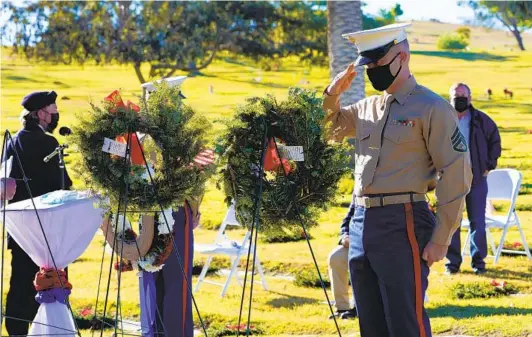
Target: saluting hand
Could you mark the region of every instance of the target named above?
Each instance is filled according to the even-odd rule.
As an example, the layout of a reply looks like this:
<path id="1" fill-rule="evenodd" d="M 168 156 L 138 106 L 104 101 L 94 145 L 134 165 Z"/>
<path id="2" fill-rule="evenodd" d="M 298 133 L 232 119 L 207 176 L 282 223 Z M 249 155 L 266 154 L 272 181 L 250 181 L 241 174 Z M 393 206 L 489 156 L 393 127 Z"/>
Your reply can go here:
<path id="1" fill-rule="evenodd" d="M 327 94 L 335 96 L 341 94 L 350 88 L 352 82 L 357 74 L 354 65 L 350 64 L 347 69 L 338 74 L 333 80 L 327 89 Z"/>
<path id="2" fill-rule="evenodd" d="M 430 267 L 434 262 L 438 262 L 445 258 L 447 253 L 448 247 L 449 246 L 445 246 L 438 244 L 437 244 L 432 241 L 428 243 L 423 252 L 422 257 L 427 263 L 428 266 Z"/>

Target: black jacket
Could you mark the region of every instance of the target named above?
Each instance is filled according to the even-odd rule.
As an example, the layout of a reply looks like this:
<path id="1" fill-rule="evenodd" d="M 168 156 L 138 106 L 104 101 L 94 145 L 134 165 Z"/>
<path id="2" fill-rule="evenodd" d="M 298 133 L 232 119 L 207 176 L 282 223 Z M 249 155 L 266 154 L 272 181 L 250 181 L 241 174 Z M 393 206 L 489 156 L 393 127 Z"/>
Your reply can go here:
<path id="1" fill-rule="evenodd" d="M 481 111 L 476 109 L 471 104 L 470 109 L 471 113 L 470 136 L 470 147 L 471 161 L 473 176 L 473 185 L 477 184 L 483 178 L 484 172 L 496 169 L 498 160 L 501 155 L 501 140 L 497 125 L 495 123 L 488 115 Z"/>

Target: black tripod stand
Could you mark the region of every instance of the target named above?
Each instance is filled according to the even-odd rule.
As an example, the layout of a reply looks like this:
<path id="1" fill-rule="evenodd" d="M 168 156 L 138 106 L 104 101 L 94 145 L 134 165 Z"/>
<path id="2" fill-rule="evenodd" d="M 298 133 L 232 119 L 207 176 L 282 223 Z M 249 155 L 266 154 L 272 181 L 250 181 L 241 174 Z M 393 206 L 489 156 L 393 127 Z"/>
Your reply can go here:
<path id="1" fill-rule="evenodd" d="M 237 327 L 237 335 L 239 337 L 245 292 L 251 252 L 253 246 L 253 261 L 256 261 L 257 244 L 260 219 L 260 213 L 265 172 L 264 166 L 266 149 L 270 138 L 273 139 L 277 156 L 281 158 L 275 137 L 275 130 L 277 127 L 277 122 L 280 118 L 275 111 L 268 111 L 268 116 L 262 116 L 262 124 L 264 129 L 262 146 L 260 158 L 259 168 L 257 176 L 258 181 L 255 188 L 253 212 L 253 218 L 251 226 L 250 240 L 246 264 L 239 316 Z M 332 307 L 314 252 L 310 243 L 309 236 L 302 218 L 298 203 L 294 199 L 293 202 L 297 215 L 297 219 L 301 226 L 315 266 L 330 310 L 335 323 L 336 328 L 339 337 L 342 336 L 335 316 Z M 255 263 L 252 263 L 251 284 L 249 299 L 247 324 L 246 329 L 246 336 L 249 336 L 250 332 L 251 309 L 255 271 Z M 286 177 L 289 173 L 283 167 L 283 172 Z M 274 121 L 267 121 L 265 117 L 269 116 Z"/>
<path id="2" fill-rule="evenodd" d="M 121 288 L 124 240 L 118 237 L 118 230 L 114 235 L 107 284 L 105 291 L 105 297 L 103 305 L 103 312 L 101 320 L 97 318 L 104 260 L 105 246 L 102 256 L 97 292 L 93 323 L 101 323 L 101 332 L 100 336 L 103 337 L 104 326 L 111 327 L 109 323 L 105 322 L 109 299 L 109 295 L 114 255 L 118 258 L 117 289 L 114 324 L 114 332 L 113 336 L 139 336 L 137 335 L 125 332 L 122 325 L 121 331 L 118 331 L 119 315 L 122 317 L 121 308 Z M 127 213 L 139 213 L 143 212 L 150 213 L 160 212 L 162 215 L 162 220 L 168 232 L 172 233 L 169 224 L 170 219 L 167 219 L 164 212 L 164 208 L 159 198 L 158 187 L 152 174 L 149 168 L 145 153 L 140 140 L 136 137 L 136 144 L 139 146 L 143 161 L 152 189 L 153 196 L 158 206 L 156 210 L 146 211 L 140 210 L 134 211 L 128 209 L 129 180 L 122 181 L 118 202 L 115 223 L 115 228 L 118 228 L 119 216 L 121 213 L 123 216 L 122 228 L 125 228 L 126 216 Z M 207 331 L 191 288 L 191 280 L 188 278 L 184 268 L 184 259 L 179 252 L 176 242 L 171 236 L 172 252 L 177 259 L 180 271 L 182 273 L 186 289 L 190 295 L 192 304 L 194 307 L 204 334 L 207 337 Z M 127 132 L 126 151 L 123 158 L 123 175 L 131 174 L 131 161 L 130 163 L 132 142 L 131 132 Z M 162 314 L 156 306 L 156 315 L 161 324 L 162 331 L 153 333 L 158 336 L 170 337 L 164 324 Z M 121 248 L 118 251 L 115 247 L 121 244 Z M 107 224 L 107 230 L 109 230 L 110 220 Z M 140 255 L 138 244 L 135 246 Z M 141 326 L 141 330 L 146 327 Z"/>

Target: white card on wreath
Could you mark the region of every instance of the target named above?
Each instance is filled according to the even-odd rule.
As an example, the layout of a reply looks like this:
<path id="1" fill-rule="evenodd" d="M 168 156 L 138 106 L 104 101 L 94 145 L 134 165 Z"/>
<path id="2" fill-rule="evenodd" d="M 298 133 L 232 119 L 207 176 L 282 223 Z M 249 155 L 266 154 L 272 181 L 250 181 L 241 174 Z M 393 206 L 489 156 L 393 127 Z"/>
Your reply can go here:
<path id="1" fill-rule="evenodd" d="M 285 159 L 296 161 L 304 161 L 304 156 L 303 147 L 301 146 L 288 146 L 280 145 L 279 143 L 278 148 L 281 157 Z"/>
<path id="2" fill-rule="evenodd" d="M 127 144 L 118 142 L 108 138 L 104 138 L 104 143 L 102 149 L 103 152 L 105 152 L 122 157 L 125 157 Z"/>

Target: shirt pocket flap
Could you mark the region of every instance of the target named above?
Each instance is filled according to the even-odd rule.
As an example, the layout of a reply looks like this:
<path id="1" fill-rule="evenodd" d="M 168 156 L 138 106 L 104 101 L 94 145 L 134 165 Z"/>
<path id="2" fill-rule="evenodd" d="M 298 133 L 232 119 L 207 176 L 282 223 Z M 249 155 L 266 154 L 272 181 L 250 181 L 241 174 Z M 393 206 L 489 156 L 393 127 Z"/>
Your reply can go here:
<path id="1" fill-rule="evenodd" d="M 416 131 L 414 128 L 399 126 L 392 125 L 387 127 L 384 133 L 384 137 L 388 139 L 397 144 L 408 143 L 416 140 Z"/>

